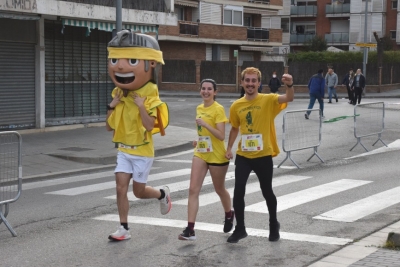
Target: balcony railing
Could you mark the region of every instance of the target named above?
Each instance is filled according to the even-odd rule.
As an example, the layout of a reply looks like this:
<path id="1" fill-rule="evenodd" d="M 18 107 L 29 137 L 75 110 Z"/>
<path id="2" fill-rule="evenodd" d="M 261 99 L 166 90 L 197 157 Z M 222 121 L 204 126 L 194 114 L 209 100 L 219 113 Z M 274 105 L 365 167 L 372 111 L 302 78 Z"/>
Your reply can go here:
<path id="1" fill-rule="evenodd" d="M 179 21 L 179 34 L 184 35 L 198 36 L 199 32 L 199 27 L 198 23 L 192 22 L 183 21 Z"/>
<path id="2" fill-rule="evenodd" d="M 349 33 L 344 32 L 342 33 L 335 33 L 325 34 L 325 39 L 328 44 L 348 44 L 349 42 Z"/>
<path id="3" fill-rule="evenodd" d="M 266 4 L 270 4 L 270 0 L 248 0 L 249 3 L 257 3 Z"/>
<path id="4" fill-rule="evenodd" d="M 315 36 L 315 34 L 291 34 L 290 37 L 290 43 L 293 44 L 301 44 L 305 42 L 314 38 Z"/>
<path id="5" fill-rule="evenodd" d="M 325 10 L 327 15 L 332 14 L 337 14 L 350 13 L 350 4 L 327 4 Z"/>
<path id="6" fill-rule="evenodd" d="M 265 28 L 248 27 L 247 32 L 247 38 L 248 40 L 257 41 L 269 41 L 269 29 Z"/>
<path id="7" fill-rule="evenodd" d="M 317 14 L 317 6 L 291 6 L 291 13 L 289 14 L 296 16 L 316 16 Z"/>

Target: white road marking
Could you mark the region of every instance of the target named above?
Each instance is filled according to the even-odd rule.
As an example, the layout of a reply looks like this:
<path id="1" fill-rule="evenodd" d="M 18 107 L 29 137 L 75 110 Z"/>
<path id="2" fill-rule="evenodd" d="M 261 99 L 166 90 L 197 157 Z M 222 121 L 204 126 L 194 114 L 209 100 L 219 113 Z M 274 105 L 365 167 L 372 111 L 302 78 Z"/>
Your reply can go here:
<path id="1" fill-rule="evenodd" d="M 321 185 L 303 190 L 282 196 L 277 198 L 278 205 L 277 206 L 277 212 L 281 211 L 303 204 L 347 190 L 367 184 L 372 182 L 368 181 L 345 179 Z M 252 212 L 264 213 L 268 213 L 268 209 L 264 201 L 252 205 L 246 206 L 245 210 Z"/>
<path id="2" fill-rule="evenodd" d="M 189 189 L 190 184 L 190 180 L 186 180 L 184 181 L 173 183 L 167 184 L 165 185 L 169 187 L 171 193 L 176 192 L 187 190 Z M 140 200 L 134 196 L 132 191 L 129 191 L 127 195 L 128 195 L 128 200 L 131 201 L 135 201 Z M 212 181 L 211 176 L 206 176 L 204 180 L 203 185 L 213 184 L 212 183 Z M 226 181 L 234 179 L 234 172 L 228 172 L 226 175 Z M 116 195 L 112 195 L 104 198 L 111 199 L 116 199 Z M 164 186 L 157 186 L 153 188 L 160 189 Z M 176 202 L 172 200 L 173 204 Z"/>
<path id="3" fill-rule="evenodd" d="M 88 193 L 115 188 L 116 184 L 115 181 L 111 181 L 113 182 L 108 182 L 78 187 L 71 188 L 63 190 L 48 192 L 46 194 L 60 195 L 64 195 L 73 196 Z M 154 181 L 163 179 L 176 177 L 185 175 L 190 174 L 191 170 L 192 169 L 181 169 L 175 171 L 163 172 L 155 174 L 150 174 L 148 178 L 148 181 Z M 131 185 L 132 183 L 132 179 L 130 183 Z"/>
<path id="4" fill-rule="evenodd" d="M 186 154 L 193 153 L 193 151 L 195 150 L 192 149 L 184 151 L 171 154 L 170 154 L 163 156 L 155 157 L 155 160 L 159 160 L 161 159 L 173 157 L 182 155 Z"/>
<path id="5" fill-rule="evenodd" d="M 295 182 L 301 181 L 306 179 L 313 178 L 310 176 L 300 176 L 288 175 L 286 176 L 281 176 L 278 178 L 274 178 L 273 181 L 273 187 L 275 187 Z M 210 192 L 212 193 L 202 194 L 199 197 L 199 206 L 204 206 L 216 203 L 220 201 L 220 200 L 219 196 L 214 192 Z M 254 193 L 255 192 L 261 191 L 259 182 L 253 182 L 255 183 L 251 183 L 247 184 L 246 189 L 246 194 Z M 185 199 L 180 200 L 172 202 L 175 205 L 186 205 L 188 204 L 188 200 L 187 198 Z M 234 188 L 230 188 L 226 190 L 231 194 L 232 197 L 233 195 Z M 264 202 L 263 201 L 265 207 L 265 200 Z"/>
<path id="6" fill-rule="evenodd" d="M 157 159 L 155 160 L 159 162 L 163 162 L 180 163 L 192 163 L 192 160 L 185 160 L 169 159 Z M 282 166 L 279 168 L 284 169 L 297 169 L 297 167 L 295 166 Z M 230 162 L 229 166 L 230 165 L 235 165 L 234 162 Z M 277 165 L 274 165 L 274 168 L 277 168 Z"/>
<path id="7" fill-rule="evenodd" d="M 322 236 L 303 234 L 292 233 L 284 232 L 280 232 L 281 239 L 304 242 L 309 242 L 326 244 L 335 245 L 345 245 L 353 241 L 352 239 L 340 238 L 326 236 Z M 181 220 L 165 219 L 149 217 L 132 216 L 128 216 L 128 223 L 135 224 L 141 224 L 148 225 L 165 227 L 184 228 L 187 226 L 187 221 Z M 218 224 L 204 223 L 200 222 L 196 222 L 196 230 L 215 232 L 223 234 L 222 229 L 222 225 Z M 249 236 L 263 237 L 268 238 L 269 234 L 269 230 L 249 228 L 245 228 Z M 93 219 L 97 220 L 119 222 L 119 215 L 109 214 L 108 215 L 104 215 L 93 218 Z"/>
<path id="8" fill-rule="evenodd" d="M 386 208 L 396 204 L 400 203 L 400 187 L 397 187 L 368 197 L 367 197 L 344 206 L 335 209 L 314 217 L 314 219 L 329 220 L 333 221 L 348 222 L 354 222 L 364 217 Z"/>

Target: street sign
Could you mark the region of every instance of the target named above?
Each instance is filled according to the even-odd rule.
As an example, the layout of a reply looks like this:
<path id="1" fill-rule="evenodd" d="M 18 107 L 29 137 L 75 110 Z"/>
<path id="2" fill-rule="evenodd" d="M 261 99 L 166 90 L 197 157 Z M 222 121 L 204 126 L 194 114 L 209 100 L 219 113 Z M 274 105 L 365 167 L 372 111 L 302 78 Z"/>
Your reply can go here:
<path id="1" fill-rule="evenodd" d="M 377 44 L 371 43 L 356 43 L 355 46 L 362 47 L 368 47 L 372 48 L 373 47 L 377 47 Z"/>
<path id="2" fill-rule="evenodd" d="M 234 57 L 237 57 L 238 55 L 238 50 L 234 50 Z"/>

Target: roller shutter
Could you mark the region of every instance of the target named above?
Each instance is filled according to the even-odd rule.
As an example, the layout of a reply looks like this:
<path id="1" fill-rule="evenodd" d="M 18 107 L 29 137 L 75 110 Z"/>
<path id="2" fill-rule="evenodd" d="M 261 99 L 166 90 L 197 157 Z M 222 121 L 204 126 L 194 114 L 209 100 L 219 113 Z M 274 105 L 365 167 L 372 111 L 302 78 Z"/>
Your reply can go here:
<path id="1" fill-rule="evenodd" d="M 34 128 L 35 126 L 35 44 L 8 42 L 0 42 L 0 127 L 0 131 L 8 130 Z"/>

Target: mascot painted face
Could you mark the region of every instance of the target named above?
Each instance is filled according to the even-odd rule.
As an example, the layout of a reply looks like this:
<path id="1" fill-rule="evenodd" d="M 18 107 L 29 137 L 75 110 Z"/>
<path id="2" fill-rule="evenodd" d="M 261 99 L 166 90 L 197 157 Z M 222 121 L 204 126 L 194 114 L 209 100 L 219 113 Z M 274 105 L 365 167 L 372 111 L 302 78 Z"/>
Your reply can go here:
<path id="1" fill-rule="evenodd" d="M 122 30 L 108 43 L 108 54 L 108 73 L 115 85 L 123 90 L 125 97 L 128 93 L 128 90 L 136 90 L 142 87 L 150 81 L 157 82 L 157 75 L 160 64 L 164 64 L 163 58 L 157 41 L 151 36 L 137 33 L 133 33 L 127 30 Z"/>

